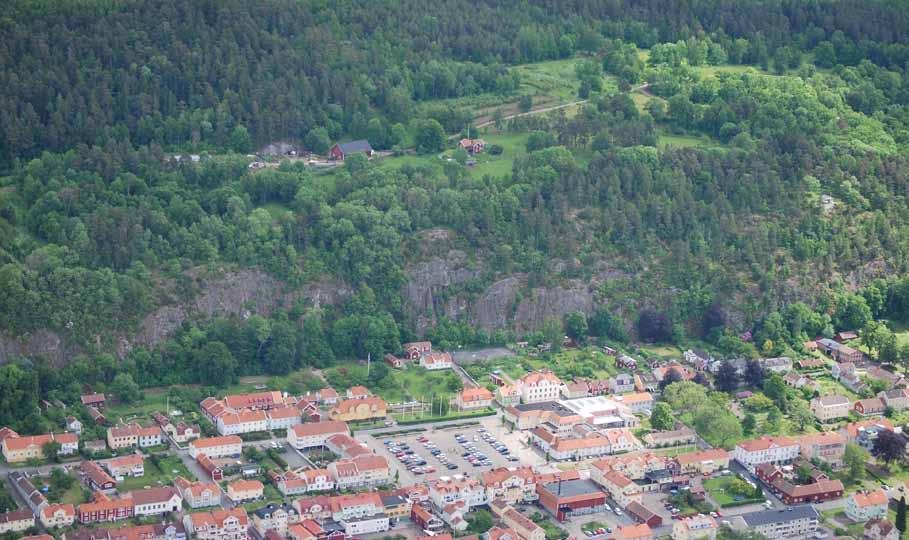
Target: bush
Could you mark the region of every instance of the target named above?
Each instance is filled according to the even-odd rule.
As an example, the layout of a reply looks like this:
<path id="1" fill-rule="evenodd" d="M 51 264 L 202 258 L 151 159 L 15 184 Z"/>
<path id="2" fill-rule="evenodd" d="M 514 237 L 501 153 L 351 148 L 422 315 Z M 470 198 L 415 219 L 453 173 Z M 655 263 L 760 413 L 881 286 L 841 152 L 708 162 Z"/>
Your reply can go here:
<path id="1" fill-rule="evenodd" d="M 489 148 L 488 152 L 492 155 L 499 155 L 503 154 L 504 150 L 503 146 L 496 144 L 492 144 Z"/>

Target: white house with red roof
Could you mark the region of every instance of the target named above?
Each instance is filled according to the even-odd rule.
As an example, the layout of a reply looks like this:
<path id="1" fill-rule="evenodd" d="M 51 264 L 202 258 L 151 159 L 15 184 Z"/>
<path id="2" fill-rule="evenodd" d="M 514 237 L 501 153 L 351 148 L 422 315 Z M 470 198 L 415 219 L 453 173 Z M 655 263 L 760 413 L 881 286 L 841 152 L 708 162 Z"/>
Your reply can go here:
<path id="1" fill-rule="evenodd" d="M 886 494 L 882 489 L 871 491 L 860 491 L 855 493 L 847 499 L 844 509 L 846 516 L 857 522 L 862 522 L 877 518 L 887 518 L 888 498 Z"/>
<path id="2" fill-rule="evenodd" d="M 530 373 L 521 378 L 518 385 L 520 390 L 522 403 L 534 403 L 550 401 L 556 401 L 560 399 L 562 382 L 555 374 L 547 370 L 543 370 Z"/>
<path id="3" fill-rule="evenodd" d="M 733 450 L 733 458 L 749 470 L 753 472 L 757 466 L 765 463 L 784 464 L 789 463 L 799 455 L 800 449 L 798 442 L 787 437 L 775 437 L 763 436 L 759 438 L 738 443 Z"/>
<path id="4" fill-rule="evenodd" d="M 329 438 L 335 435 L 349 435 L 349 430 L 348 426 L 344 421 L 339 421 L 327 420 L 329 421 L 299 424 L 293 426 L 287 430 L 287 440 L 290 445 L 299 450 L 317 447 L 324 446 Z"/>

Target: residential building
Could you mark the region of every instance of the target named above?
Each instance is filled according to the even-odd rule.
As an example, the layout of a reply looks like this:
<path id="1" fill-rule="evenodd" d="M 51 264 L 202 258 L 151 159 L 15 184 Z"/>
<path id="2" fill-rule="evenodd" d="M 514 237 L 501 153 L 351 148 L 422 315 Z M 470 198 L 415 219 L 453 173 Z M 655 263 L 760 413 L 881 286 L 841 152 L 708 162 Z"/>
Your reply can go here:
<path id="1" fill-rule="evenodd" d="M 590 387 L 588 383 L 584 381 L 575 381 L 573 382 L 565 383 L 561 389 L 561 394 L 567 399 L 573 399 L 590 396 Z"/>
<path id="2" fill-rule="evenodd" d="M 458 148 L 466 151 L 470 154 L 476 154 L 481 153 L 485 150 L 486 142 L 482 139 L 477 139 L 463 138 L 458 143 Z"/>
<path id="3" fill-rule="evenodd" d="M 773 358 L 759 359 L 758 362 L 764 370 L 776 373 L 783 373 L 791 370 L 793 366 L 792 359 L 788 357 L 777 357 Z"/>
<path id="4" fill-rule="evenodd" d="M 453 477 L 447 477 L 430 483 L 428 495 L 435 508 L 441 509 L 450 504 L 463 501 L 467 511 L 476 506 L 486 505 L 488 501 L 486 488 L 476 479 L 458 475 Z"/>
<path id="5" fill-rule="evenodd" d="M 695 432 L 689 427 L 682 424 L 678 424 L 677 429 L 669 431 L 658 431 L 650 433 L 644 436 L 643 440 L 646 445 L 651 448 L 659 448 L 692 444 L 696 442 L 697 438 Z"/>
<path id="6" fill-rule="evenodd" d="M 672 533 L 672 540 L 715 539 L 719 528 L 714 518 L 708 515 L 699 514 L 694 516 L 683 518 L 678 520 L 673 524 Z"/>
<path id="7" fill-rule="evenodd" d="M 389 492 L 380 494 L 380 498 L 384 508 L 384 514 L 394 523 L 398 520 L 410 516 L 412 503 L 406 496 L 398 492 Z"/>
<path id="8" fill-rule="evenodd" d="M 901 532 L 897 529 L 893 523 L 886 519 L 875 518 L 868 521 L 864 527 L 864 540 L 900 540 Z"/>
<path id="9" fill-rule="evenodd" d="M 331 409 L 328 416 L 333 420 L 348 422 L 365 421 L 385 418 L 387 415 L 387 403 L 381 398 L 373 396 L 362 399 L 346 399 L 340 402 Z"/>
<path id="10" fill-rule="evenodd" d="M 451 369 L 453 365 L 453 362 L 451 354 L 447 352 L 430 352 L 422 355 L 419 360 L 419 365 L 428 370 L 434 370 Z"/>
<path id="11" fill-rule="evenodd" d="M 728 468 L 730 458 L 729 454 L 726 450 L 719 448 L 705 450 L 677 455 L 675 459 L 679 466 L 681 473 L 688 474 L 711 474 L 716 471 Z"/>
<path id="12" fill-rule="evenodd" d="M 519 540 L 545 540 L 545 530 L 530 519 L 513 508 L 508 507 L 502 515 L 502 522 L 508 527 L 516 532 Z"/>
<path id="13" fill-rule="evenodd" d="M 497 468 L 483 473 L 480 480 L 486 490 L 486 497 L 487 501 L 500 500 L 510 504 L 525 503 L 537 500 L 538 496 L 536 490 L 536 474 L 532 467 L 526 466 L 512 468 Z"/>
<path id="14" fill-rule="evenodd" d="M 578 436 L 568 437 L 561 437 L 540 426 L 530 432 L 530 443 L 538 448 L 551 459 L 556 461 L 577 460 L 598 457 L 614 453 L 609 439 L 599 432 L 591 431 Z"/>
<path id="15" fill-rule="evenodd" d="M 252 516 L 253 525 L 260 536 L 264 536 L 267 530 L 275 530 L 282 538 L 287 536 L 288 526 L 300 522 L 300 515 L 296 508 L 289 504 L 284 503 L 282 504 L 269 504 L 252 512 Z"/>
<path id="16" fill-rule="evenodd" d="M 248 517 L 246 512 L 241 506 L 230 510 L 219 509 L 208 512 L 191 513 L 184 516 L 183 523 L 186 531 L 198 540 L 247 540 Z"/>
<path id="17" fill-rule="evenodd" d="M 632 502 L 642 503 L 642 492 L 639 486 L 631 479 L 619 471 L 609 470 L 600 475 L 597 475 L 597 479 L 591 478 L 596 481 L 605 488 L 615 502 L 623 508 L 627 507 Z"/>
<path id="18" fill-rule="evenodd" d="M 329 151 L 329 159 L 339 161 L 343 161 L 349 156 L 355 154 L 363 154 L 370 158 L 373 154 L 373 150 L 370 144 L 367 140 L 356 140 L 351 142 L 335 144 Z"/>
<path id="19" fill-rule="evenodd" d="M 301 411 L 297 407 L 291 406 L 286 406 L 272 409 L 267 412 L 267 429 L 271 431 L 286 429 L 301 423 L 302 419 Z"/>
<path id="20" fill-rule="evenodd" d="M 748 529 L 764 536 L 769 540 L 780 540 L 786 538 L 807 538 L 817 530 L 819 515 L 816 509 L 811 505 L 789 507 L 784 511 L 774 509 L 746 514 L 736 518 L 733 527 L 737 529 Z"/>
<path id="21" fill-rule="evenodd" d="M 351 518 L 341 522 L 344 528 L 344 533 L 349 537 L 353 537 L 387 531 L 390 529 L 390 518 L 382 512 L 371 516 L 366 516 Z"/>
<path id="22" fill-rule="evenodd" d="M 886 370 L 878 366 L 874 365 L 867 368 L 865 375 L 868 379 L 881 381 L 886 384 L 888 388 L 897 385 L 902 381 L 904 377 L 901 373 L 897 373 Z"/>
<path id="23" fill-rule="evenodd" d="M 790 462 L 799 455 L 800 447 L 797 441 L 786 437 L 775 437 L 763 436 L 759 438 L 741 442 L 736 445 L 733 451 L 732 457 L 749 470 L 753 472 L 758 465 L 765 463 L 785 464 Z"/>
<path id="24" fill-rule="evenodd" d="M 0 444 L 3 456 L 7 463 L 20 463 L 32 459 L 42 460 L 46 457 L 43 452 L 43 446 L 50 442 L 56 442 L 61 445 L 57 452 L 58 456 L 72 455 L 78 453 L 78 435 L 74 433 L 53 433 L 31 436 L 20 436 L 10 430 L 11 434 L 5 437 Z"/>
<path id="25" fill-rule="evenodd" d="M 626 373 L 620 373 L 609 379 L 609 388 L 612 393 L 617 394 L 622 394 L 635 391 L 634 377 L 630 374 Z"/>
<path id="26" fill-rule="evenodd" d="M 164 444 L 163 432 L 159 426 L 154 426 L 144 427 L 136 423 L 126 424 L 108 428 L 107 433 L 107 442 L 109 447 L 113 450 L 132 447 L 147 448 Z"/>
<path id="27" fill-rule="evenodd" d="M 180 511 L 183 503 L 183 498 L 180 492 L 177 488 L 168 486 L 137 490 L 130 493 L 135 506 L 134 515 L 141 516 L 160 515 Z"/>
<path id="28" fill-rule="evenodd" d="M 106 494 L 110 494 L 116 491 L 116 483 L 115 479 L 102 469 L 100 465 L 96 462 L 86 460 L 81 463 L 81 469 L 84 475 L 83 478 L 87 486 L 93 491 L 98 491 Z"/>
<path id="29" fill-rule="evenodd" d="M 220 481 L 223 477 L 223 470 L 214 460 L 204 453 L 200 453 L 196 455 L 196 460 L 200 467 L 205 471 L 208 476 L 208 478 L 214 481 Z"/>
<path id="30" fill-rule="evenodd" d="M 116 478 L 135 477 L 140 477 L 144 476 L 144 457 L 140 454 L 132 454 L 115 458 L 104 462 L 104 467 L 109 472 L 111 476 Z"/>
<path id="31" fill-rule="evenodd" d="M 528 374 L 521 378 L 518 386 L 520 390 L 522 403 L 536 403 L 559 400 L 562 384 L 561 380 L 550 371 L 543 370 Z"/>
<path id="32" fill-rule="evenodd" d="M 295 495 L 318 492 L 329 491 L 335 488 L 336 484 L 331 472 L 327 469 L 313 469 L 309 470 L 304 470 L 288 471 L 282 475 L 278 475 L 275 480 L 277 487 L 282 494 L 287 495 Z"/>
<path id="33" fill-rule="evenodd" d="M 495 401 L 503 407 L 509 407 L 517 405 L 520 403 L 521 393 L 520 389 L 514 385 L 505 384 L 496 388 L 495 393 Z"/>
<path id="34" fill-rule="evenodd" d="M 230 457 L 237 457 L 241 455 L 242 451 L 242 439 L 238 436 L 232 435 L 218 437 L 202 438 L 191 441 L 189 445 L 189 455 L 195 459 L 200 453 L 206 455 L 211 458 Z"/>
<path id="35" fill-rule="evenodd" d="M 637 392 L 635 393 L 630 393 L 616 397 L 617 401 L 627 406 L 635 414 L 645 413 L 652 409 L 654 401 L 652 395 L 648 392 Z"/>
<path id="36" fill-rule="evenodd" d="M 87 407 L 93 407 L 97 409 L 103 409 L 106 403 L 106 399 L 105 394 L 101 393 L 93 393 L 80 396 L 81 403 Z"/>
<path id="37" fill-rule="evenodd" d="M 402 345 L 406 358 L 410 360 L 418 360 L 421 356 L 432 352 L 432 344 L 428 341 L 424 341 L 422 342 L 414 342 L 406 343 Z"/>
<path id="38" fill-rule="evenodd" d="M 287 430 L 287 438 L 288 444 L 299 450 L 325 446 L 327 439 L 334 435 L 338 434 L 349 435 L 349 429 L 346 423 L 342 421 L 329 420 L 324 422 L 306 423 L 293 426 Z"/>
<path id="39" fill-rule="evenodd" d="M 174 481 L 175 487 L 178 488 L 188 506 L 193 509 L 220 505 L 222 492 L 218 484 L 213 482 L 190 481 L 182 477 L 177 476 Z"/>
<path id="40" fill-rule="evenodd" d="M 642 523 L 634 525 L 628 525 L 619 527 L 615 534 L 615 540 L 653 540 L 654 536 L 653 531 L 647 523 Z"/>
<path id="41" fill-rule="evenodd" d="M 822 422 L 829 422 L 848 417 L 850 409 L 850 402 L 847 397 L 840 395 L 826 395 L 813 398 L 810 403 L 810 408 L 814 413 L 816 418 Z"/>
<path id="42" fill-rule="evenodd" d="M 264 484 L 257 480 L 237 480 L 228 484 L 227 489 L 228 498 L 235 503 L 241 503 L 255 500 L 263 497 L 264 493 Z"/>
<path id="43" fill-rule="evenodd" d="M 905 388 L 898 388 L 880 392 L 876 395 L 884 402 L 885 406 L 897 411 L 901 411 L 909 408 L 909 389 Z"/>
<path id="44" fill-rule="evenodd" d="M 235 412 L 226 412 L 217 417 L 216 424 L 219 433 L 223 435 L 232 435 L 262 431 L 268 430 L 268 416 L 265 410 L 258 410 L 248 409 Z"/>
<path id="45" fill-rule="evenodd" d="M 72 526 L 74 524 L 76 515 L 74 505 L 70 504 L 50 504 L 40 510 L 38 514 L 39 520 L 42 526 L 47 529 Z"/>
<path id="46" fill-rule="evenodd" d="M 0 514 L 0 534 L 21 532 L 35 526 L 35 517 L 30 510 L 18 510 Z"/>
<path id="47" fill-rule="evenodd" d="M 67 416 L 65 419 L 65 427 L 67 431 L 70 431 L 80 436 L 83 426 L 80 420 L 73 416 Z"/>
<path id="48" fill-rule="evenodd" d="M 837 468 L 842 465 L 842 460 L 847 440 L 845 436 L 837 432 L 819 432 L 795 437 L 800 447 L 800 452 L 801 456 L 808 460 L 812 460 L 816 459 Z"/>
<path id="49" fill-rule="evenodd" d="M 781 500 L 785 505 L 792 505 L 810 503 L 818 503 L 828 500 L 840 499 L 844 492 L 844 486 L 840 480 L 830 480 L 824 475 L 811 479 L 808 483 L 797 484 L 793 474 L 786 475 L 778 466 L 771 464 L 762 464 L 756 468 L 756 476 L 762 480 Z"/>
<path id="50" fill-rule="evenodd" d="M 460 410 L 473 410 L 486 408 L 491 406 L 494 398 L 494 394 L 484 387 L 477 387 L 473 388 L 466 388 L 457 394 L 455 401 L 456 407 Z"/>
<path id="51" fill-rule="evenodd" d="M 86 524 L 100 522 L 118 521 L 132 518 L 134 515 L 135 506 L 132 498 L 128 496 L 121 498 L 113 499 L 100 492 L 95 492 L 93 502 L 80 504 L 76 509 L 76 513 L 81 524 Z"/>
<path id="52" fill-rule="evenodd" d="M 194 424 L 192 425 L 181 422 L 177 424 L 167 422 L 162 428 L 165 434 L 171 437 L 176 444 L 184 444 L 194 439 L 201 437 L 201 429 L 199 425 Z"/>
<path id="53" fill-rule="evenodd" d="M 893 425 L 887 418 L 880 418 L 851 423 L 846 425 L 838 431 L 846 437 L 847 442 L 854 442 L 866 449 L 870 450 L 876 437 L 877 433 L 883 430 L 891 431 L 895 430 Z"/>
<path id="54" fill-rule="evenodd" d="M 871 416 L 882 416 L 886 410 L 886 406 L 881 398 L 875 397 L 876 398 L 861 399 L 856 401 L 853 406 L 853 410 L 860 416 L 866 417 Z"/>
<path id="55" fill-rule="evenodd" d="M 357 455 L 350 459 L 344 459 L 333 462 L 328 465 L 328 470 L 331 474 L 335 484 L 340 489 L 346 489 L 381 486 L 391 482 L 390 469 L 387 461 L 384 457 L 372 454 Z"/>
<path id="56" fill-rule="evenodd" d="M 857 522 L 863 522 L 871 519 L 887 517 L 888 498 L 886 494 L 882 489 L 871 491 L 860 491 L 855 493 L 847 499 L 844 508 L 846 516 Z"/>
<path id="57" fill-rule="evenodd" d="M 838 362 L 861 362 L 864 357 L 863 353 L 851 347 L 839 343 L 833 340 L 826 338 L 817 340 L 818 349 Z"/>

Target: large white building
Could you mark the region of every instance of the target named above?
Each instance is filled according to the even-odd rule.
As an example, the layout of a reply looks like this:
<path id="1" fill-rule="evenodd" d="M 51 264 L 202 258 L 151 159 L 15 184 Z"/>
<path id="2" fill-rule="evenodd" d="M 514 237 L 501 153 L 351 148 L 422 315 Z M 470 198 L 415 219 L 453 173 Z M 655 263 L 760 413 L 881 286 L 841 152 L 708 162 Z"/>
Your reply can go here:
<path id="1" fill-rule="evenodd" d="M 757 439 L 741 442 L 736 445 L 733 451 L 733 458 L 753 473 L 757 466 L 765 463 L 784 464 L 789 463 L 799 455 L 800 447 L 797 441 L 786 437 L 772 437 L 764 436 Z"/>
<path id="2" fill-rule="evenodd" d="M 763 535 L 769 540 L 807 538 L 817 530 L 819 514 L 813 506 L 805 505 L 788 507 L 784 510 L 773 509 L 765 511 L 746 514 L 735 518 L 734 528 L 741 529 L 748 529 Z"/>
<path id="3" fill-rule="evenodd" d="M 229 457 L 240 456 L 242 452 L 242 440 L 239 436 L 233 435 L 197 439 L 190 442 L 189 447 L 189 453 L 195 460 L 199 454 L 204 454 L 213 459 L 223 457 Z"/>
<path id="4" fill-rule="evenodd" d="M 549 401 L 555 401 L 559 399 L 561 394 L 562 381 L 556 375 L 549 371 L 539 371 L 528 374 L 521 378 L 519 384 L 521 395 L 521 401 L 524 403 L 535 403 Z"/>
<path id="5" fill-rule="evenodd" d="M 453 477 L 442 477 L 429 485 L 429 497 L 436 508 L 440 509 L 452 503 L 463 502 L 468 510 L 476 506 L 480 506 L 488 503 L 486 488 L 476 479 L 458 475 Z"/>
<path id="6" fill-rule="evenodd" d="M 341 434 L 346 435 L 350 433 L 347 424 L 342 421 L 337 421 L 329 420 L 327 421 L 299 424 L 293 426 L 287 430 L 287 440 L 290 445 L 299 450 L 324 446 L 329 438 L 334 435 Z"/>

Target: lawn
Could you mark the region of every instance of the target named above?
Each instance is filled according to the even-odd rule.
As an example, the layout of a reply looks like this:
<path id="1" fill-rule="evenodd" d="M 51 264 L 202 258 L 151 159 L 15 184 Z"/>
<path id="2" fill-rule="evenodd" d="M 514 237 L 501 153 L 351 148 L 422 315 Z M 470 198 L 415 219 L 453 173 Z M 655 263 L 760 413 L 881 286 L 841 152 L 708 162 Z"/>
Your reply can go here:
<path id="1" fill-rule="evenodd" d="M 144 419 L 150 418 L 151 413 L 158 411 L 164 413 L 167 405 L 166 389 L 162 388 L 147 389 L 143 393 L 143 398 L 134 403 L 128 404 L 112 404 L 107 406 L 104 411 L 106 417 L 112 422 L 125 422 L 140 421 Z"/>
<path id="2" fill-rule="evenodd" d="M 676 346 L 668 345 L 642 345 L 640 348 L 640 355 L 650 358 L 651 357 L 658 357 L 666 359 L 679 359 L 682 357 L 683 351 Z"/>
<path id="3" fill-rule="evenodd" d="M 693 445 L 683 445 L 685 446 L 672 447 L 652 450 L 652 453 L 669 457 L 674 457 L 679 455 L 693 452 L 697 451 L 697 447 Z"/>
<path id="4" fill-rule="evenodd" d="M 176 476 L 182 476 L 190 479 L 194 478 L 192 474 L 177 456 L 165 456 L 160 458 L 157 467 L 151 458 L 145 458 L 145 474 L 141 477 L 127 477 L 118 486 L 119 491 L 131 491 L 145 488 L 146 487 L 158 487 L 171 484 L 173 480 Z"/>
<path id="5" fill-rule="evenodd" d="M 272 503 L 279 504 L 283 502 L 283 497 L 279 491 L 270 483 L 264 482 L 265 486 L 264 491 L 264 500 L 254 501 L 242 505 L 243 508 L 250 512 L 254 511 L 265 506 Z"/>
<path id="6" fill-rule="evenodd" d="M 389 374 L 377 383 L 367 383 L 366 366 L 355 363 L 344 363 L 325 370 L 324 375 L 337 391 L 342 392 L 355 385 L 367 385 L 370 390 L 390 403 L 398 403 L 408 401 L 438 399 L 443 396 L 447 399 L 459 390 L 461 386 L 460 378 L 451 370 L 428 371 L 418 366 L 410 365 L 404 370 L 389 370 Z"/>
<path id="7" fill-rule="evenodd" d="M 575 71 L 576 64 L 581 60 L 577 58 L 565 59 L 518 65 L 511 68 L 520 74 L 521 78 L 520 93 L 542 96 L 550 96 L 560 101 L 571 101 L 577 98 L 578 83 Z"/>
<path id="8" fill-rule="evenodd" d="M 820 395 L 843 395 L 854 401 L 862 397 L 851 391 L 835 380 L 831 377 L 826 375 L 822 375 L 813 378 L 821 387 Z"/>
<path id="9" fill-rule="evenodd" d="M 664 149 L 672 147 L 677 148 L 703 148 L 717 146 L 719 144 L 704 136 L 674 135 L 661 132 L 658 136 L 658 147 Z"/>
<path id="10" fill-rule="evenodd" d="M 716 503 L 725 508 L 760 502 L 764 501 L 764 496 L 758 497 L 753 496 L 749 497 L 732 493 L 730 489 L 735 481 L 742 482 L 733 476 L 727 476 L 709 479 L 703 482 L 704 487 Z"/>

